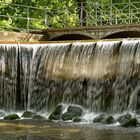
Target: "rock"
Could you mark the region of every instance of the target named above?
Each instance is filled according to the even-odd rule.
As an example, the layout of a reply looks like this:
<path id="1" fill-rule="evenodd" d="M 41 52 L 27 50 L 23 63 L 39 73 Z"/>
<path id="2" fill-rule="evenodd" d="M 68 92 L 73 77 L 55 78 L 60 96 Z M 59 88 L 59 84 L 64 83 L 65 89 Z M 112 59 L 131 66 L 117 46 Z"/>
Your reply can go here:
<path id="1" fill-rule="evenodd" d="M 73 122 L 81 122 L 81 118 L 79 117 L 75 117 L 73 120 Z"/>
<path id="2" fill-rule="evenodd" d="M 122 126 L 124 127 L 137 126 L 137 119 L 136 118 L 132 118 L 128 120 L 128 121 L 121 125 Z"/>
<path id="3" fill-rule="evenodd" d="M 62 118 L 64 121 L 71 120 L 75 117 L 77 117 L 77 116 L 71 113 L 67 112 L 63 114 L 62 117 Z"/>
<path id="4" fill-rule="evenodd" d="M 67 112 L 69 112 L 77 116 L 81 116 L 83 111 L 81 107 L 72 105 L 73 106 L 69 106 L 67 110 Z"/>
<path id="5" fill-rule="evenodd" d="M 117 121 L 121 124 L 124 124 L 128 122 L 132 117 L 130 113 L 126 113 L 118 117 Z"/>
<path id="6" fill-rule="evenodd" d="M 37 120 L 42 120 L 46 119 L 44 116 L 37 114 L 35 115 L 34 115 L 32 119 Z"/>
<path id="7" fill-rule="evenodd" d="M 2 111 L 0 111 L 0 117 L 4 117 L 5 115 L 6 114 Z"/>
<path id="8" fill-rule="evenodd" d="M 60 120 L 62 115 L 63 107 L 63 105 L 58 105 L 52 113 L 50 114 L 49 119 L 50 120 Z"/>
<path id="9" fill-rule="evenodd" d="M 105 114 L 101 114 L 97 116 L 93 119 L 93 123 L 102 123 L 102 122 L 105 118 Z"/>
<path id="10" fill-rule="evenodd" d="M 110 115 L 108 116 L 105 118 L 104 117 L 103 124 L 113 124 L 114 123 L 114 119 L 113 116 Z"/>
<path id="11" fill-rule="evenodd" d="M 25 111 L 22 115 L 21 117 L 26 118 L 33 118 L 36 114 L 36 113 L 29 111 Z"/>
<path id="12" fill-rule="evenodd" d="M 13 120 L 20 119 L 20 117 L 16 114 L 12 114 L 5 116 L 4 119 L 7 120 Z"/>
<path id="13" fill-rule="evenodd" d="M 81 107 L 76 106 L 72 105 L 73 106 L 69 106 L 67 110 L 67 112 L 62 115 L 62 118 L 64 121 L 71 120 L 76 117 L 80 117 L 81 116 L 83 111 Z"/>

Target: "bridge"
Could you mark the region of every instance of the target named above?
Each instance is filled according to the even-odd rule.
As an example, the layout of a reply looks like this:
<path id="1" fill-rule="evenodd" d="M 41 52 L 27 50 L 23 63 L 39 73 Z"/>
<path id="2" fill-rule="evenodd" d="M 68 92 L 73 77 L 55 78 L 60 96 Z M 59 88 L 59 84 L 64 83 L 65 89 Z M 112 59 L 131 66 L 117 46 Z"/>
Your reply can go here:
<path id="1" fill-rule="evenodd" d="M 44 30 L 37 32 L 36 33 L 45 35 L 47 40 L 57 41 L 58 40 L 81 40 L 98 39 L 104 39 L 121 38 L 129 38 L 140 37 L 140 24 L 129 24 L 127 25 L 109 25 L 94 27 L 83 27 L 77 28 L 59 29 L 54 29 Z"/>
<path id="2" fill-rule="evenodd" d="M 11 8 L 11 10 L 16 9 L 14 8 L 22 9 L 20 13 L 20 11 L 14 15 L 7 14 L 0 12 L 0 21 L 7 20 L 11 20 L 10 27 L 4 24 L 0 24 L 0 27 L 2 30 L 5 29 L 9 31 L 14 31 L 23 32 L 29 34 L 40 34 L 45 36 L 45 40 L 69 40 L 96 39 L 117 38 L 136 37 L 140 37 L 140 2 L 136 1 L 127 0 L 127 3 L 113 3 L 111 0 L 107 3 L 96 3 L 98 2 L 87 3 L 81 2 L 77 4 L 70 5 L 63 5 L 63 7 L 58 7 L 54 9 L 49 7 L 38 7 L 28 6 L 10 3 L 0 2 L 0 5 L 6 7 Z M 19 24 L 17 27 L 13 25 L 11 25 L 17 21 L 17 19 L 19 23 L 25 22 L 24 26 Z M 34 13 L 37 11 L 41 15 L 37 17 Z M 37 25 L 33 24 L 33 22 L 37 22 Z M 21 14 L 24 10 L 24 15 Z"/>

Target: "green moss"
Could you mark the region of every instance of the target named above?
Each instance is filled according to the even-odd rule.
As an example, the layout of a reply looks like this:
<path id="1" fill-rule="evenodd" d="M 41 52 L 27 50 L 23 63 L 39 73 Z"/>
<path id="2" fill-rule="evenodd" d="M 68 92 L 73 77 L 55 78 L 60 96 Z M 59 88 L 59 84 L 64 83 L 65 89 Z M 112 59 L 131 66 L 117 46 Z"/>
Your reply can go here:
<path id="1" fill-rule="evenodd" d="M 49 119 L 50 120 L 60 120 L 62 115 L 63 106 L 62 105 L 58 105 L 52 113 L 50 114 Z"/>
<path id="2" fill-rule="evenodd" d="M 81 122 L 81 118 L 79 117 L 75 117 L 73 120 L 73 122 Z"/>
<path id="3" fill-rule="evenodd" d="M 103 123 L 101 122 L 105 119 L 105 115 L 103 114 L 101 114 L 97 116 L 93 119 L 93 123 Z"/>
<path id="4" fill-rule="evenodd" d="M 130 113 L 126 113 L 122 115 L 117 118 L 117 120 L 120 124 L 124 124 L 128 122 L 132 117 Z"/>
<path id="5" fill-rule="evenodd" d="M 81 107 L 76 106 L 72 105 L 74 106 L 69 106 L 67 110 L 67 112 L 62 115 L 62 119 L 65 121 L 74 119 L 76 117 L 80 117 L 81 116 L 83 111 Z"/>
<path id="6" fill-rule="evenodd" d="M 22 115 L 21 117 L 26 118 L 33 118 L 36 114 L 36 113 L 29 111 L 25 111 Z"/>
<path id="7" fill-rule="evenodd" d="M 4 119 L 7 120 L 13 120 L 20 119 L 20 117 L 16 114 L 12 114 L 5 116 Z"/>
<path id="8" fill-rule="evenodd" d="M 62 119 L 65 121 L 71 120 L 76 117 L 78 117 L 74 114 L 69 112 L 67 112 L 62 115 Z"/>
<path id="9" fill-rule="evenodd" d="M 114 123 L 114 119 L 113 116 L 110 115 L 108 116 L 103 120 L 103 124 L 110 124 Z"/>
<path id="10" fill-rule="evenodd" d="M 32 119 L 37 120 L 42 120 L 46 119 L 44 116 L 37 114 L 35 116 L 34 115 Z"/>
<path id="11" fill-rule="evenodd" d="M 137 126 L 137 119 L 136 118 L 132 118 L 123 124 L 121 126 L 125 127 L 136 126 Z"/>

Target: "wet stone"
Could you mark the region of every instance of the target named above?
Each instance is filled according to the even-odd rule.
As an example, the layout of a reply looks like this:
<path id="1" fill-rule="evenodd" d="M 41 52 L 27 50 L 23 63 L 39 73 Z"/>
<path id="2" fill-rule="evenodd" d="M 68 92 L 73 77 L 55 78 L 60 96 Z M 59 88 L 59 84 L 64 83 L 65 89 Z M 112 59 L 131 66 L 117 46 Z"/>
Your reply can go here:
<path id="1" fill-rule="evenodd" d="M 113 124 L 114 123 L 114 119 L 113 116 L 109 115 L 110 116 L 105 117 L 103 121 L 103 124 Z"/>
<path id="2" fill-rule="evenodd" d="M 50 120 L 60 120 L 62 115 L 63 107 L 63 105 L 58 105 L 52 113 L 50 114 L 49 119 Z"/>
<path id="3" fill-rule="evenodd" d="M 21 117 L 26 118 L 33 118 L 36 114 L 36 113 L 29 111 L 25 111 L 22 115 Z"/>
<path id="4" fill-rule="evenodd" d="M 5 116 L 4 119 L 7 120 L 13 120 L 20 119 L 20 117 L 16 114 L 12 114 Z"/>
<path id="5" fill-rule="evenodd" d="M 105 118 L 105 114 L 100 114 L 93 119 L 93 123 L 102 123 L 102 122 Z"/>
<path id="6" fill-rule="evenodd" d="M 128 120 L 128 121 L 121 125 L 122 126 L 124 127 L 137 126 L 137 122 L 138 122 L 136 118 L 132 118 Z"/>
<path id="7" fill-rule="evenodd" d="M 44 116 L 37 114 L 35 115 L 34 115 L 32 119 L 37 120 L 42 120 L 46 119 Z"/>
<path id="8" fill-rule="evenodd" d="M 128 122 L 132 117 L 133 116 L 129 113 L 124 113 L 126 114 L 123 114 L 117 118 L 117 122 L 121 123 L 119 124 L 124 124 Z"/>
<path id="9" fill-rule="evenodd" d="M 81 107 L 72 105 L 73 106 L 69 106 L 67 110 L 67 112 L 65 112 L 62 116 L 62 118 L 64 121 L 71 120 L 76 117 L 80 117 L 81 116 L 83 111 Z"/>
<path id="10" fill-rule="evenodd" d="M 81 122 L 81 118 L 79 117 L 75 117 L 73 120 L 73 122 Z"/>

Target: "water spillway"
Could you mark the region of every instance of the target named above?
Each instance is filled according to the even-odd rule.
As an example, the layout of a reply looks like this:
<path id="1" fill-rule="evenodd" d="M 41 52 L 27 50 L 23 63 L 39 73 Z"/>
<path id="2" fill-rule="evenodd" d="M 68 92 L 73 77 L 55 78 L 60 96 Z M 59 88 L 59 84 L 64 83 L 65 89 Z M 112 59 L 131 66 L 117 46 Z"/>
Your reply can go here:
<path id="1" fill-rule="evenodd" d="M 28 109 L 45 112 L 51 110 L 59 104 L 61 103 L 68 104 L 77 104 L 91 111 L 98 112 L 122 112 L 127 110 L 139 113 L 140 109 L 140 60 L 140 40 L 131 40 L 111 41 L 90 42 L 61 43 L 41 44 L 1 44 L 0 47 L 0 109 L 9 110 L 24 110 Z"/>

